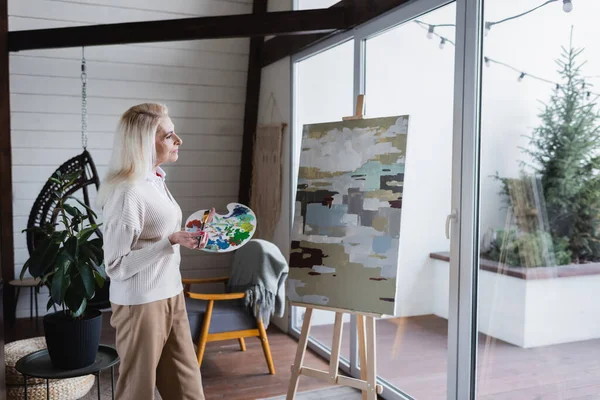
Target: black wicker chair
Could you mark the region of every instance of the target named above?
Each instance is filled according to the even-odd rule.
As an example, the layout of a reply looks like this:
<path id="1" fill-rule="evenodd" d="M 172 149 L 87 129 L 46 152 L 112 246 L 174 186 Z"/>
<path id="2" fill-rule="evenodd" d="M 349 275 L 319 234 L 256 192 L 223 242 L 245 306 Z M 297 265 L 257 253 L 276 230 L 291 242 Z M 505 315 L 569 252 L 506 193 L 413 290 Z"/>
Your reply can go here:
<path id="1" fill-rule="evenodd" d="M 53 224 L 56 222 L 57 216 L 56 208 L 57 202 L 52 195 L 57 188 L 55 183 L 48 179 L 35 201 L 28 218 L 26 239 L 28 250 L 31 256 L 38 242 L 34 231 L 28 228 L 40 227 L 48 223 Z M 81 189 L 83 192 L 84 203 L 91 208 L 88 187 L 93 184 L 98 190 L 100 182 L 96 168 L 90 153 L 86 149 L 80 154 L 72 158 L 61 165 L 54 173 L 58 171 L 64 175 L 70 174 L 81 170 L 80 179 L 71 186 L 67 188 L 67 195 L 72 195 Z M 107 280 L 104 286 L 88 304 L 88 308 L 101 309 L 110 307 L 110 303 L 108 299 L 108 293 L 109 281 Z M 98 237 L 102 238 L 102 232 L 98 228 L 95 233 Z M 88 214 L 91 223 L 95 223 L 93 216 Z"/>

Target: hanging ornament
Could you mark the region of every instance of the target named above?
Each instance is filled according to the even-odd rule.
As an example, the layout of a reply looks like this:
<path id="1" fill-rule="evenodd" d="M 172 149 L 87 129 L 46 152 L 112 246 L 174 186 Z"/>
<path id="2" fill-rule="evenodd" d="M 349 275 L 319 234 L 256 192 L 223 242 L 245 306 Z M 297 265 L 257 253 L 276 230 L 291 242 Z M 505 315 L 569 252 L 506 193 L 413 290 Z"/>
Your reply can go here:
<path id="1" fill-rule="evenodd" d="M 563 11 L 567 13 L 569 13 L 572 11 L 573 7 L 572 0 L 563 0 Z"/>

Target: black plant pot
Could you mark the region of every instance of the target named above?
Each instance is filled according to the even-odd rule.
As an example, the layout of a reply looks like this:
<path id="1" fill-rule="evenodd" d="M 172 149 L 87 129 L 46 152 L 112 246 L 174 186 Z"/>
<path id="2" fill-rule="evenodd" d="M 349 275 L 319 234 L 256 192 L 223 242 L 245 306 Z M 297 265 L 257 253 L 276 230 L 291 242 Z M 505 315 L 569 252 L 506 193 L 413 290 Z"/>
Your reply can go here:
<path id="1" fill-rule="evenodd" d="M 45 315 L 43 321 L 46 341 L 49 354 L 52 363 L 55 368 L 66 369 L 72 370 L 86 367 L 94 363 L 97 353 L 99 345 L 102 325 L 102 313 L 97 310 L 88 310 L 82 319 L 73 319 L 66 313 L 61 311 Z"/>

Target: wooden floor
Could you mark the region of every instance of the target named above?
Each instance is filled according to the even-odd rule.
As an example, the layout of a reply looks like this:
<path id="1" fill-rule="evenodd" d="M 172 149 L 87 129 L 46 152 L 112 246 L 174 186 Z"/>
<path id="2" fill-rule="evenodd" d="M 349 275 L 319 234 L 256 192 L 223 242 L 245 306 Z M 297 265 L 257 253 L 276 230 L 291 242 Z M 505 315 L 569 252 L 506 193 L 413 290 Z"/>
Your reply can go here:
<path id="1" fill-rule="evenodd" d="M 585 400 L 600 399 L 600 339 L 582 341 L 530 349 L 525 349 L 480 334 L 478 358 L 478 400 L 561 400 L 572 399 Z M 434 316 L 422 316 L 407 318 L 377 321 L 377 360 L 378 376 L 390 382 L 416 399 L 433 400 L 445 400 L 447 382 L 447 320 Z M 330 346 L 332 326 L 314 326 L 311 330 L 313 337 Z M 342 354 L 349 355 L 349 340 L 344 340 Z M 349 324 L 345 324 L 344 329 L 348 334 Z"/>
<path id="2" fill-rule="evenodd" d="M 260 343 L 257 339 L 246 339 L 247 352 L 240 352 L 237 340 L 231 341 L 209 343 L 201 370 L 206 399 L 250 400 L 281 395 L 286 393 L 291 372 L 290 367 L 293 363 L 297 342 L 282 332 L 272 324 L 267 331 L 277 374 L 273 376 L 269 374 Z M 37 329 L 29 319 L 19 319 L 13 327 L 5 327 L 5 339 L 7 343 L 16 340 L 37 336 L 44 336 L 40 318 Z M 114 345 L 114 331 L 109 323 L 110 313 L 103 313 L 103 328 L 101 342 L 105 344 Z M 311 390 L 328 386 L 323 382 L 304 376 L 300 378 L 299 391 Z M 101 376 L 101 384 L 102 400 L 110 398 L 110 373 L 108 371 Z M 308 352 L 305 359 L 308 364 L 321 369 L 326 369 L 328 364 L 312 352 Z M 84 399 L 97 399 L 96 386 L 91 391 Z"/>
<path id="3" fill-rule="evenodd" d="M 525 349 L 481 335 L 480 340 L 478 362 L 478 400 L 560 400 L 573 399 L 584 400 L 600 399 L 600 339 L 529 349 Z M 418 400 L 445 400 L 447 372 L 447 324 L 445 319 L 432 316 L 417 317 L 377 321 L 378 375 Z M 247 339 L 247 353 L 240 352 L 236 341 L 209 344 L 202 369 L 204 387 L 207 399 L 251 400 L 285 394 L 297 345 L 295 340 L 271 326 L 268 332 L 278 375 L 269 376 L 259 341 Z M 6 331 L 6 342 L 42 334 L 41 326 L 37 333 L 29 320 L 25 319 Z M 313 335 L 327 345 L 331 343 L 331 326 L 314 326 L 311 330 Z M 305 391 L 328 386 L 319 381 L 303 376 L 300 380 L 299 391 Z M 108 323 L 109 314 L 104 314 L 102 343 L 114 344 L 114 332 Z M 305 363 L 315 368 L 326 369 L 327 363 L 309 351 Z M 102 379 L 103 399 L 110 399 L 110 374 L 104 374 Z M 348 327 L 346 323 L 342 354 L 349 355 Z M 96 399 L 96 387 L 84 400 Z"/>

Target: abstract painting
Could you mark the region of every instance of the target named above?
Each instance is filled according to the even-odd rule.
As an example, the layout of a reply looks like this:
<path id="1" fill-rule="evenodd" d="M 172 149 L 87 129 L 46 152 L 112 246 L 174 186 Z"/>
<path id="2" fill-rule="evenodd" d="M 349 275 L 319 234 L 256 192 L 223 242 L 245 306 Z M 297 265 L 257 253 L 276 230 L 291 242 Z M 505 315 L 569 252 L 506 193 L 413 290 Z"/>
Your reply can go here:
<path id="1" fill-rule="evenodd" d="M 396 284 L 408 125 L 408 116 L 389 117 L 305 125 L 303 130 L 290 258 L 290 271 L 288 281 L 288 296 L 291 301 L 370 313 L 393 315 L 395 310 Z"/>
<path id="2" fill-rule="evenodd" d="M 237 203 L 229 203 L 227 206 L 228 212 L 224 214 L 215 213 L 212 220 L 203 224 L 203 218 L 211 210 L 201 210 L 194 213 L 187 219 L 185 226 L 187 232 L 197 233 L 203 230 L 208 236 L 207 246 L 201 250 L 209 252 L 216 252 L 220 253 L 234 251 L 241 247 L 251 239 L 256 229 L 257 220 L 253 211 L 245 205 Z"/>

